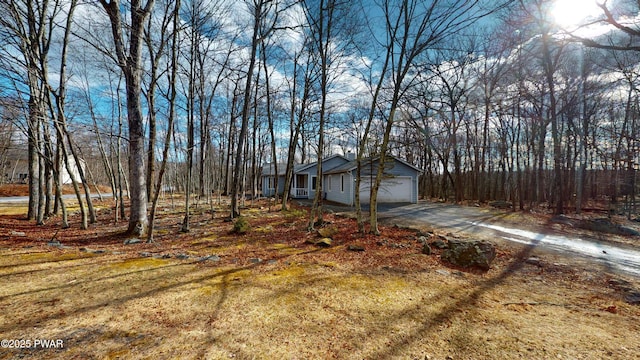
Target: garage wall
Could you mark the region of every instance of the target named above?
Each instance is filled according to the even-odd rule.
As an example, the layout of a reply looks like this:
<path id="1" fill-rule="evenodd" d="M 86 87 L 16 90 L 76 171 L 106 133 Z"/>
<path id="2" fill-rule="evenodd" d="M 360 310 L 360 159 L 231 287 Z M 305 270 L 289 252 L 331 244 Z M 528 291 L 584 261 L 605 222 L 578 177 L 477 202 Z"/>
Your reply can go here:
<path id="1" fill-rule="evenodd" d="M 405 202 L 418 203 L 418 171 L 415 169 L 399 161 L 394 160 L 392 163 L 386 163 L 385 178 L 384 177 L 381 186 L 385 186 L 379 190 L 378 197 L 378 202 Z M 378 163 L 376 160 L 371 167 L 367 167 L 363 168 L 361 189 L 361 202 L 365 203 L 369 201 L 370 184 L 371 175 L 367 168 L 377 170 Z M 398 187 L 403 185 L 403 189 Z"/>
<path id="2" fill-rule="evenodd" d="M 354 185 L 353 176 L 349 173 L 341 173 L 339 174 L 325 175 L 324 179 L 325 183 L 325 188 L 326 200 L 340 203 L 352 206 L 354 197 L 352 196 Z M 343 186 L 343 180 L 344 182 L 344 189 Z"/>

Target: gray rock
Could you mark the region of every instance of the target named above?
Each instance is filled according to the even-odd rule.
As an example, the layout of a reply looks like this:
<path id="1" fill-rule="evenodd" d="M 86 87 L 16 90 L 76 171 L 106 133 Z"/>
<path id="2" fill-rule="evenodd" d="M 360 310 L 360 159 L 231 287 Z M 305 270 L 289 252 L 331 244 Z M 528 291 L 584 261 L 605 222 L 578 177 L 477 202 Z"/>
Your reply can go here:
<path id="1" fill-rule="evenodd" d="M 141 252 L 138 254 L 142 257 L 152 257 L 152 254 L 149 252 Z"/>
<path id="2" fill-rule="evenodd" d="M 484 270 L 488 270 L 496 256 L 496 250 L 494 245 L 488 242 L 482 241 L 469 241 L 455 240 L 449 240 L 448 249 L 443 252 L 441 258 L 446 261 L 452 264 L 466 268 L 473 267 L 477 267 Z"/>
<path id="3" fill-rule="evenodd" d="M 489 203 L 489 206 L 500 209 L 509 209 L 512 207 L 512 203 L 505 201 L 493 201 Z"/>
<path id="4" fill-rule="evenodd" d="M 579 222 L 577 226 L 583 229 L 598 232 L 618 235 L 629 236 L 640 236 L 640 232 L 630 228 L 617 224 L 613 223 L 610 219 L 606 218 L 598 218 L 600 219 L 587 220 L 583 220 Z"/>
<path id="5" fill-rule="evenodd" d="M 251 258 L 250 257 L 249 262 L 253 264 L 261 263 L 263 260 L 259 258 Z"/>
<path id="6" fill-rule="evenodd" d="M 630 282 L 622 279 L 609 279 L 608 284 L 612 287 L 616 289 L 621 289 L 623 290 L 632 288 Z"/>
<path id="7" fill-rule="evenodd" d="M 124 240 L 123 244 L 126 245 L 137 244 L 142 242 L 142 240 L 138 238 L 132 238 Z"/>
<path id="8" fill-rule="evenodd" d="M 432 246 L 439 249 L 444 249 L 448 248 L 447 242 L 441 238 L 439 238 L 430 243 L 431 247 Z"/>
<path id="9" fill-rule="evenodd" d="M 199 257 L 199 261 L 203 262 L 205 261 L 218 262 L 221 260 L 219 256 L 217 255 L 210 255 L 208 256 L 204 256 L 200 258 Z"/>
<path id="10" fill-rule="evenodd" d="M 419 242 L 417 243 L 426 244 L 428 240 L 428 238 L 424 236 L 423 236 L 419 236 L 417 240 Z"/>
<path id="11" fill-rule="evenodd" d="M 25 237 L 26 235 L 26 233 L 25 232 L 11 231 L 9 235 L 11 236 L 20 237 Z"/>
<path id="12" fill-rule="evenodd" d="M 452 274 L 448 271 L 443 269 L 439 269 L 435 271 L 437 272 L 435 273 L 441 274 L 439 275 L 448 276 Z"/>
<path id="13" fill-rule="evenodd" d="M 574 220 L 569 218 L 565 215 L 563 214 L 559 214 L 561 215 L 556 215 L 551 218 L 551 221 L 555 223 L 563 224 L 573 226 L 575 225 L 575 221 Z"/>
<path id="14" fill-rule="evenodd" d="M 536 266 L 541 266 L 541 261 L 539 258 L 535 257 L 531 257 L 527 259 L 526 258 L 525 263 Z"/>
<path id="15" fill-rule="evenodd" d="M 625 302 L 632 305 L 640 305 L 640 292 L 636 291 L 629 291 L 624 297 Z"/>
<path id="16" fill-rule="evenodd" d="M 185 260 L 189 259 L 189 255 L 181 253 L 175 256 L 176 258 L 177 259 L 181 260 Z"/>
<path id="17" fill-rule="evenodd" d="M 432 250 L 430 246 L 429 245 L 425 243 L 422 248 L 422 254 L 429 255 L 433 254 L 432 253 Z"/>
<path id="18" fill-rule="evenodd" d="M 347 248 L 348 251 L 361 252 L 365 251 L 365 248 L 363 246 L 357 245 L 349 245 Z"/>
<path id="19" fill-rule="evenodd" d="M 419 231 L 415 234 L 419 237 L 424 237 L 429 238 L 435 235 L 431 232 Z"/>
<path id="20" fill-rule="evenodd" d="M 62 247 L 62 245 L 59 241 L 55 240 L 54 241 L 50 241 L 46 244 L 49 246 L 56 247 Z"/>
<path id="21" fill-rule="evenodd" d="M 95 254 L 101 254 L 106 253 L 106 250 L 100 249 L 96 250 L 88 248 L 83 247 L 79 249 L 81 252 L 85 252 Z"/>

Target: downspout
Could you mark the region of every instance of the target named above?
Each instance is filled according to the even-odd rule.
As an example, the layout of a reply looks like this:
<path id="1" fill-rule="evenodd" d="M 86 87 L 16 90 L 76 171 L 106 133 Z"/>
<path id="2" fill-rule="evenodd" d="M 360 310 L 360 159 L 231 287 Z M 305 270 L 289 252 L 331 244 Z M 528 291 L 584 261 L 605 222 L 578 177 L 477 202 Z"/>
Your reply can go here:
<path id="1" fill-rule="evenodd" d="M 355 190 L 356 192 L 355 185 L 355 180 L 353 175 L 353 171 L 351 171 L 349 172 L 350 184 L 350 188 L 351 196 L 350 194 L 351 202 L 351 206 L 354 207 L 355 205 Z"/>

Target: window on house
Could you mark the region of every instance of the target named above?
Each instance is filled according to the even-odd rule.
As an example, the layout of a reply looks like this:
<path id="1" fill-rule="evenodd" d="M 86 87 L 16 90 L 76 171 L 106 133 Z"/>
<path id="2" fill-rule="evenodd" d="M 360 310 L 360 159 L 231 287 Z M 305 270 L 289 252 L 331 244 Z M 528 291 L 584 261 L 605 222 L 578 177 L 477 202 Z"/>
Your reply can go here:
<path id="1" fill-rule="evenodd" d="M 313 176 L 312 179 L 312 187 L 311 185 L 312 190 L 316 190 L 317 182 L 317 177 Z"/>
<path id="2" fill-rule="evenodd" d="M 332 185 L 332 176 L 330 175 L 328 176 L 327 191 L 331 191 Z"/>
<path id="3" fill-rule="evenodd" d="M 341 192 L 344 192 L 345 188 L 345 179 L 344 175 L 341 175 Z"/>

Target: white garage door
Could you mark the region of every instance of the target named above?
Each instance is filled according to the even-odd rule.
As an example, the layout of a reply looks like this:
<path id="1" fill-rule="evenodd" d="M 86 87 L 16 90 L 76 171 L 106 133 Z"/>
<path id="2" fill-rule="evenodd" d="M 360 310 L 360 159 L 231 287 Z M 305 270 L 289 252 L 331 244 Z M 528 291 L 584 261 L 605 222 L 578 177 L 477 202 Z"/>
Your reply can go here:
<path id="1" fill-rule="evenodd" d="M 396 177 L 389 179 L 383 179 L 378 192 L 378 202 L 381 203 L 408 202 L 412 202 L 412 182 L 410 177 Z M 369 203 L 370 188 L 371 188 L 369 179 L 363 179 L 361 183 L 360 192 L 360 198 L 362 203 Z"/>

